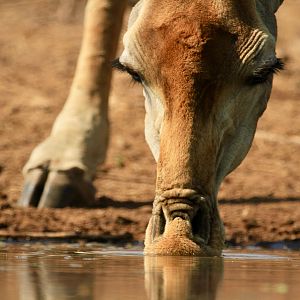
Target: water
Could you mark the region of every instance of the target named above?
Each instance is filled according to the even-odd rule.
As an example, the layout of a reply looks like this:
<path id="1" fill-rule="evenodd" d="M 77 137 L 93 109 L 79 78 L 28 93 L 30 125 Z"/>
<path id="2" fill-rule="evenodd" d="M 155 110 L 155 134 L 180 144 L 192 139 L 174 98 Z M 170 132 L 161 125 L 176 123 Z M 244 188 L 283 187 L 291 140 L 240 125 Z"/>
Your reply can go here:
<path id="1" fill-rule="evenodd" d="M 144 257 L 141 248 L 121 249 L 93 244 L 82 246 L 78 244 L 51 245 L 35 244 L 0 244 L 0 300 L 12 300 L 17 299 L 28 300 L 101 299 L 113 300 L 118 299 L 140 300 L 147 299 L 155 300 L 220 299 L 224 300 L 231 299 L 251 300 L 262 299 L 267 300 L 300 299 L 300 252 L 287 251 L 235 250 L 225 251 L 222 258 L 170 257 Z"/>

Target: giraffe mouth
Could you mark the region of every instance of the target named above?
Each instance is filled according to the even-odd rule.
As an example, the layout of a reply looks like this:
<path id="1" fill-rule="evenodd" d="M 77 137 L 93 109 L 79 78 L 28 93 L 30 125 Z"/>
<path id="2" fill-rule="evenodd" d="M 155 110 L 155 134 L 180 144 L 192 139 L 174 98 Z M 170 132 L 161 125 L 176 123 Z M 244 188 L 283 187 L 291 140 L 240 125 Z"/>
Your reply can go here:
<path id="1" fill-rule="evenodd" d="M 210 235 L 210 231 L 209 212 L 208 207 L 203 198 L 202 197 L 201 201 L 195 202 L 194 200 L 183 198 L 175 199 L 168 199 L 162 206 L 162 212 L 161 216 L 162 220 L 164 226 L 161 228 L 162 234 L 164 234 L 167 226 L 172 222 L 177 219 L 177 222 L 186 222 L 189 229 L 188 231 L 184 233 L 187 237 L 194 241 L 198 244 L 207 244 L 209 240 Z M 181 234 L 180 232 L 175 234 Z"/>
<path id="2" fill-rule="evenodd" d="M 175 190 L 167 191 L 155 199 L 154 204 L 152 217 L 149 223 L 146 235 L 146 239 L 145 244 L 148 249 L 147 245 L 153 245 L 163 243 L 167 245 L 174 244 L 174 250 L 169 249 L 167 255 L 172 251 L 173 255 L 182 254 L 179 246 L 175 246 L 182 241 L 186 244 L 190 244 L 191 250 L 186 251 L 187 255 L 192 255 L 197 252 L 206 252 L 202 249 L 209 245 L 211 233 L 211 222 L 209 200 L 208 198 L 200 195 L 193 190 Z"/>

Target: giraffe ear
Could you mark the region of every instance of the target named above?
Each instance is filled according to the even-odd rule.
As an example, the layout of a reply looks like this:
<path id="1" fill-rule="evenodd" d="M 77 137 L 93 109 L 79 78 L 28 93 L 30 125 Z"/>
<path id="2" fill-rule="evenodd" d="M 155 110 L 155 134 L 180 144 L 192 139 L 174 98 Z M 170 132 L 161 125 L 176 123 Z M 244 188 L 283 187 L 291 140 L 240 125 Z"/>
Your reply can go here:
<path id="1" fill-rule="evenodd" d="M 262 19 L 267 27 L 271 34 L 275 37 L 277 36 L 277 28 L 275 14 L 278 9 L 283 2 L 285 0 L 256 0 L 256 6 L 259 13 L 261 15 Z"/>
<path id="2" fill-rule="evenodd" d="M 258 0 L 265 8 L 267 10 L 270 12 L 274 13 L 278 10 L 279 6 L 283 3 L 284 0 Z"/>
<path id="3" fill-rule="evenodd" d="M 273 12 L 275 13 L 283 2 L 285 0 L 271 0 L 270 2 L 272 6 Z"/>

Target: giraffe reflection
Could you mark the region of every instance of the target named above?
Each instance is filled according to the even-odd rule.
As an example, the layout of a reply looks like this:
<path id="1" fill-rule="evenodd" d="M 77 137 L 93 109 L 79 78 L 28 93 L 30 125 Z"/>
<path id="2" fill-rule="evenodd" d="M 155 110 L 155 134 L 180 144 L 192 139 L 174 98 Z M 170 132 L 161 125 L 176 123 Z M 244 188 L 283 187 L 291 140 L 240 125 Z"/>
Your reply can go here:
<path id="1" fill-rule="evenodd" d="M 62 261 L 59 268 L 57 263 L 53 263 L 53 261 L 45 261 L 41 259 L 37 261 L 27 261 L 27 265 L 18 272 L 19 289 L 19 295 L 18 299 L 23 300 L 60 300 L 73 299 L 80 300 L 95 299 L 94 282 L 95 276 L 94 272 L 82 274 L 81 270 L 73 268 L 72 273 L 71 273 L 69 268 L 64 268 Z"/>
<path id="2" fill-rule="evenodd" d="M 151 300 L 188 300 L 192 299 L 213 300 L 216 296 L 218 286 L 223 277 L 223 259 L 221 258 L 178 257 L 164 256 L 146 256 L 144 261 L 145 263 L 145 285 L 148 297 Z"/>

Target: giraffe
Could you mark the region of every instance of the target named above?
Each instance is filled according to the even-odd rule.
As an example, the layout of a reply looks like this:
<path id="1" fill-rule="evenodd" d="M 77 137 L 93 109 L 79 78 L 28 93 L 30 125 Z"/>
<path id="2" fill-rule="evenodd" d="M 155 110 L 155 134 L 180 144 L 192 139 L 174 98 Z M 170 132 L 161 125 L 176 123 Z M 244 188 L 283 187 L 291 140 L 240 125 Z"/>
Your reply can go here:
<path id="1" fill-rule="evenodd" d="M 224 177 L 238 166 L 249 151 L 255 132 L 258 119 L 266 108 L 272 86 L 273 74 L 283 69 L 283 63 L 276 55 L 275 47 L 277 35 L 275 13 L 284 0 L 185 0 L 141 0 L 134 7 L 129 18 L 128 29 L 123 38 L 124 49 L 120 57 L 114 61 L 114 67 L 131 75 L 133 79 L 143 86 L 145 101 L 145 136 L 157 164 L 156 190 L 152 214 L 146 231 L 145 254 L 219 256 L 224 246 L 224 231 L 217 204 L 218 189 Z M 41 207 L 59 207 L 75 202 L 92 203 L 95 191 L 91 184 L 96 165 L 104 160 L 108 137 L 107 104 L 110 76 L 109 60 L 115 51 L 125 5 L 124 1 L 90 0 L 86 8 L 84 36 L 75 76 L 68 99 L 53 127 L 50 137 L 35 149 L 24 169 L 25 177 L 24 191 L 20 201 L 21 206 L 31 205 Z M 113 21 L 109 16 L 115 14 Z"/>

